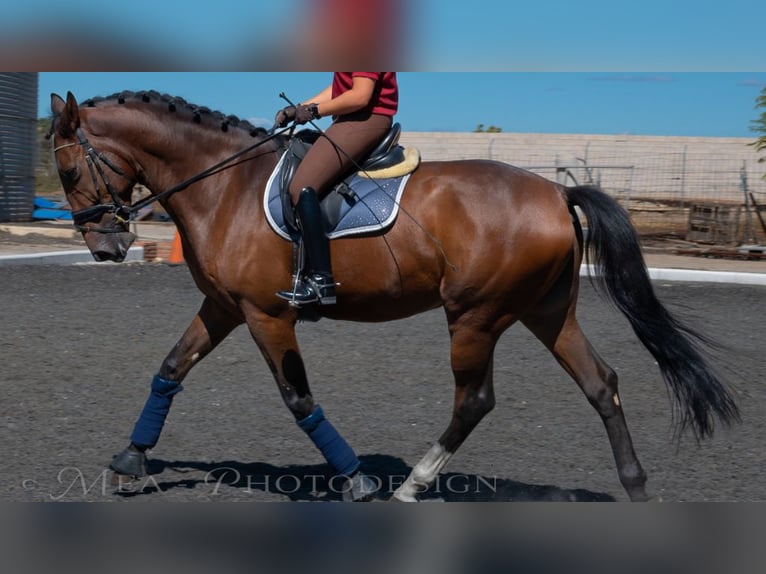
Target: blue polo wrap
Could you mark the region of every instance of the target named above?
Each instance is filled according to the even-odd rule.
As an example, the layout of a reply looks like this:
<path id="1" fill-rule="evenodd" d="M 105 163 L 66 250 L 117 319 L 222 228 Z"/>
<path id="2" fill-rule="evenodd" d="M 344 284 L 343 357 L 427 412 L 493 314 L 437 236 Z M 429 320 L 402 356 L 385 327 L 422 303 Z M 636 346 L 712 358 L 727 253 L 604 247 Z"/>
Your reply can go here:
<path id="1" fill-rule="evenodd" d="M 179 381 L 171 381 L 155 375 L 152 381 L 150 394 L 136 423 L 131 438 L 131 442 L 139 447 L 148 448 L 154 447 L 158 441 L 175 394 L 184 389 Z"/>
<path id="2" fill-rule="evenodd" d="M 358 469 L 361 463 L 353 450 L 330 422 L 325 417 L 323 410 L 317 405 L 311 415 L 297 422 L 298 426 L 305 432 L 324 456 L 329 464 L 335 469 L 338 474 L 345 476 L 352 476 Z"/>

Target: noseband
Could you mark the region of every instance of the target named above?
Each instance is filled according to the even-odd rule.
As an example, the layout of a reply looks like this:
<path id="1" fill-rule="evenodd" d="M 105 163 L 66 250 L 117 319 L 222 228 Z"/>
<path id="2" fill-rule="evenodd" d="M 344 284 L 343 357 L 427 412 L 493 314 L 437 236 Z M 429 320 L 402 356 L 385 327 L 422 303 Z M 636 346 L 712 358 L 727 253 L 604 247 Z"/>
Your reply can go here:
<path id="1" fill-rule="evenodd" d="M 81 129 L 79 127 L 75 133 L 79 141 L 65 144 L 54 148 L 54 153 L 62 149 L 78 145 L 83 146 L 88 167 L 94 186 L 98 203 L 90 207 L 72 212 L 72 216 L 75 228 L 84 233 L 89 232 L 95 232 L 108 234 L 115 233 L 123 233 L 125 230 L 115 227 L 87 227 L 83 224 L 99 221 L 104 214 L 111 214 L 115 217 L 112 221 L 123 225 L 128 223 L 133 210 L 122 201 L 110 182 L 102 165 L 102 163 L 119 176 L 129 179 L 126 173 L 117 166 L 102 153 L 95 150 L 90 144 Z M 112 200 L 111 203 L 103 203 L 99 176 Z"/>

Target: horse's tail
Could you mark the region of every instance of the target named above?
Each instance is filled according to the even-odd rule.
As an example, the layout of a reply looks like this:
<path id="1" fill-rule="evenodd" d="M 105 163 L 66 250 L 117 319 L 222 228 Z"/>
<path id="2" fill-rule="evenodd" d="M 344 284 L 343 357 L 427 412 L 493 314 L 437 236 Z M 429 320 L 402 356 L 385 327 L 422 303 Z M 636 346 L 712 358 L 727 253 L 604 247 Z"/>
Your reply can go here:
<path id="1" fill-rule="evenodd" d="M 588 229 L 585 245 L 586 263 L 593 263 L 592 279 L 598 290 L 626 316 L 640 341 L 655 358 L 670 392 L 678 433 L 691 426 L 696 439 L 712 436 L 715 416 L 727 425 L 739 420 L 739 411 L 731 395 L 709 366 L 703 355 L 700 344 L 710 344 L 710 340 L 684 325 L 669 312 L 656 297 L 642 254 L 637 234 L 627 214 L 615 200 L 597 188 L 586 186 L 566 188 L 566 195 L 571 211 L 576 204 L 587 217 Z"/>

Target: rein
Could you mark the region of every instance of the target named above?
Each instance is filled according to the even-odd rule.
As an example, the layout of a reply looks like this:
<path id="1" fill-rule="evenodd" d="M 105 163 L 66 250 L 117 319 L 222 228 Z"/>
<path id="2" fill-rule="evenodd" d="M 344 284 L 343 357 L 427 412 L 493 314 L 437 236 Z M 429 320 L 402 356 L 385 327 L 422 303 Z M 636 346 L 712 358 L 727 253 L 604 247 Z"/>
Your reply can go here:
<path id="1" fill-rule="evenodd" d="M 98 204 L 72 213 L 75 228 L 82 232 L 115 233 L 123 233 L 122 229 L 115 227 L 85 227 L 84 224 L 98 220 L 105 214 L 113 214 L 114 218 L 111 223 L 127 224 L 132 221 L 139 210 L 157 201 L 163 200 L 195 183 L 219 172 L 233 161 L 281 135 L 293 128 L 287 128 L 277 131 L 271 130 L 265 138 L 229 156 L 223 160 L 195 175 L 160 193 L 144 199 L 132 205 L 128 205 L 121 200 L 109 181 L 101 163 L 105 165 L 119 176 L 129 179 L 128 175 L 104 155 L 93 148 L 79 127 L 76 132 L 78 140 L 53 148 L 54 153 L 62 149 L 78 145 L 83 146 L 90 174 L 94 184 L 98 200 Z M 99 180 L 99 175 L 112 199 L 112 203 L 103 203 Z"/>

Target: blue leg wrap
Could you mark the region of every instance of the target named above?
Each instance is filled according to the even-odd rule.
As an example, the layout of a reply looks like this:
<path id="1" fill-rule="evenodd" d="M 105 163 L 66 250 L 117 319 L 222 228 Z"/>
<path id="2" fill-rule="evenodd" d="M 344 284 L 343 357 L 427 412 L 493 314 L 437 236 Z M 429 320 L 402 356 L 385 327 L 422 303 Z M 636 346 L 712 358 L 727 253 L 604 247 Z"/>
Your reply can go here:
<path id="1" fill-rule="evenodd" d="M 330 422 L 325 417 L 321 407 L 316 406 L 312 414 L 297 423 L 306 433 L 322 453 L 328 462 L 340 475 L 349 476 L 358 470 L 360 462 L 353 450 Z"/>
<path id="2" fill-rule="evenodd" d="M 171 381 L 155 375 L 152 381 L 150 394 L 136 423 L 131 438 L 131 442 L 139 447 L 148 448 L 154 447 L 158 441 L 172 402 L 173 396 L 183 389 L 182 385 L 176 381 Z"/>

